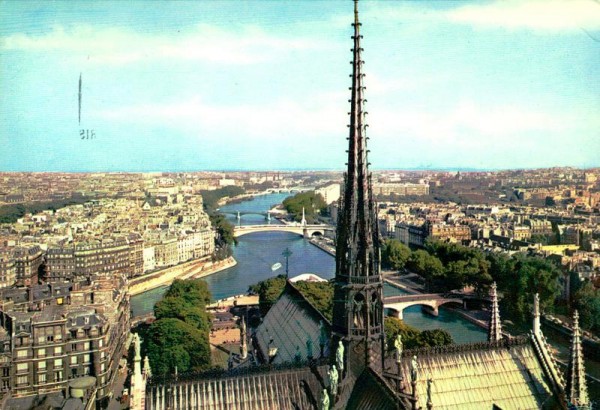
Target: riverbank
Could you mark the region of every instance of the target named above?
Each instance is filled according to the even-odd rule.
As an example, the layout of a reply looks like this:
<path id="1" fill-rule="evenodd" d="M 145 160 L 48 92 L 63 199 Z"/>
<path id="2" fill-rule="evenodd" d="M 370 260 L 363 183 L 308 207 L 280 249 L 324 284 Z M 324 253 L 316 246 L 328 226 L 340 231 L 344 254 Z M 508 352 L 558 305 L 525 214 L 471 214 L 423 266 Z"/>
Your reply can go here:
<path id="1" fill-rule="evenodd" d="M 134 278 L 129 281 L 129 293 L 133 296 L 164 286 L 168 286 L 176 279 L 188 279 L 205 277 L 234 266 L 238 263 L 232 256 L 222 261 L 213 262 L 210 257 L 206 257 L 163 269 L 141 277 Z"/>
<path id="2" fill-rule="evenodd" d="M 244 201 L 252 201 L 256 197 L 268 194 L 268 191 L 261 191 L 263 192 L 247 193 L 237 195 L 233 197 L 224 197 L 220 199 L 216 204 L 220 207 L 229 204 L 238 203 Z"/>
<path id="3" fill-rule="evenodd" d="M 314 238 L 309 240 L 310 243 L 320 249 L 332 256 L 335 257 L 335 251 L 334 247 L 322 242 L 321 240 L 315 239 Z"/>

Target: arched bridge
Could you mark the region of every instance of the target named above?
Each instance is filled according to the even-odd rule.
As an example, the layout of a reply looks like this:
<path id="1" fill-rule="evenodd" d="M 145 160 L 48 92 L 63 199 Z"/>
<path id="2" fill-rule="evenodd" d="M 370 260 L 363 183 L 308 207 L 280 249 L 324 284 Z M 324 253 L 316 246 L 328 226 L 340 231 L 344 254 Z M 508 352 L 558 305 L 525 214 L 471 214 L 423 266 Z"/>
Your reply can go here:
<path id="1" fill-rule="evenodd" d="M 295 187 L 291 188 L 270 188 L 265 191 L 267 193 L 295 193 L 311 191 L 315 189 L 315 187 Z"/>
<path id="2" fill-rule="evenodd" d="M 245 215 L 258 215 L 266 217 L 270 217 L 271 213 L 272 212 L 266 211 L 268 212 L 252 211 L 239 211 L 235 210 L 231 211 L 223 211 L 219 209 L 219 212 L 223 214 L 227 214 L 235 216 L 239 219 L 241 217 Z"/>
<path id="3" fill-rule="evenodd" d="M 463 304 L 463 296 L 459 295 L 454 295 L 450 297 L 442 294 L 416 294 L 413 295 L 389 296 L 384 298 L 384 307 L 394 312 L 393 316 L 403 320 L 403 310 L 408 307 L 416 305 L 421 305 L 428 308 L 427 312 L 435 316 L 438 316 L 440 306 L 449 303 Z"/>
<path id="4" fill-rule="evenodd" d="M 234 236 L 239 237 L 248 234 L 259 232 L 291 232 L 308 238 L 315 234 L 325 235 L 325 232 L 330 231 L 334 231 L 334 227 L 327 225 L 282 225 L 279 224 L 275 225 L 258 225 L 236 226 L 234 229 Z"/>

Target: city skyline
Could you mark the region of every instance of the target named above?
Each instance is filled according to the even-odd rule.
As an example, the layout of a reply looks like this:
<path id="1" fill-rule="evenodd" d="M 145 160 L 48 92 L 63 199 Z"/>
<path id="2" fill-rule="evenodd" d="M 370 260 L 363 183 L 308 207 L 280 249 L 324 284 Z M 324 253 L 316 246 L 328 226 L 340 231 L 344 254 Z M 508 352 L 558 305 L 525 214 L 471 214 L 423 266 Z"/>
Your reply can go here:
<path id="1" fill-rule="evenodd" d="M 1 20 L 9 22 L 0 29 L 1 88 L 0 111 L 0 140 L 6 149 L 0 159 L 0 171 L 146 171 L 343 169 L 347 105 L 350 67 L 347 38 L 351 33 L 350 18 L 345 2 L 243 2 L 95 4 L 81 2 L 76 10 L 68 3 L 4 3 L 0 11 Z M 600 61 L 597 51 L 600 6 L 592 1 L 566 2 L 394 3 L 365 1 L 363 15 L 367 91 L 371 159 L 378 169 L 459 169 L 488 170 L 565 166 L 592 167 L 600 165 L 594 152 L 600 152 L 599 87 L 592 74 Z M 81 127 L 78 123 L 78 76 L 83 76 Z M 96 139 L 80 140 L 80 129 L 94 130 Z"/>

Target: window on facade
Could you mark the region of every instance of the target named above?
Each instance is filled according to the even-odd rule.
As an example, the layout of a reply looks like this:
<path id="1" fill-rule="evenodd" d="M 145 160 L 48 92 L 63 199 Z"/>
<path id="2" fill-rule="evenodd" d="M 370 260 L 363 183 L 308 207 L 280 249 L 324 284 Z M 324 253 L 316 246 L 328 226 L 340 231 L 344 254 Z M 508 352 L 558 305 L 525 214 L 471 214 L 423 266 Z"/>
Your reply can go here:
<path id="1" fill-rule="evenodd" d="M 91 359 L 91 355 L 89 354 L 85 354 L 84 357 L 84 363 L 89 363 Z"/>
<path id="2" fill-rule="evenodd" d="M 90 350 L 90 342 L 84 342 L 84 350 Z"/>
<path id="3" fill-rule="evenodd" d="M 55 359 L 54 362 L 54 366 L 55 368 L 59 368 L 62 367 L 62 359 Z"/>
<path id="4" fill-rule="evenodd" d="M 41 384 L 46 382 L 46 374 L 44 373 L 42 373 L 38 375 L 38 383 Z"/>
<path id="5" fill-rule="evenodd" d="M 38 350 L 38 357 L 45 357 L 46 355 L 46 350 L 45 348 L 41 348 L 39 349 Z"/>
<path id="6" fill-rule="evenodd" d="M 62 354 L 62 346 L 58 346 L 54 348 L 54 354 L 57 355 Z"/>
<path id="7" fill-rule="evenodd" d="M 17 372 L 21 372 L 28 371 L 28 363 L 18 363 L 17 366 Z"/>
<path id="8" fill-rule="evenodd" d="M 27 385 L 28 383 L 28 377 L 26 376 L 18 376 L 17 379 L 17 384 L 18 386 Z"/>
<path id="9" fill-rule="evenodd" d="M 44 361 L 40 361 L 38 364 L 38 371 L 42 371 L 46 370 L 46 362 Z"/>
<path id="10" fill-rule="evenodd" d="M 25 349 L 23 350 L 18 350 L 17 352 L 17 356 L 18 358 L 22 358 L 27 357 L 28 353 L 29 352 Z"/>
<path id="11" fill-rule="evenodd" d="M 71 356 L 70 358 L 70 362 L 72 365 L 77 364 L 77 356 Z"/>
<path id="12" fill-rule="evenodd" d="M 63 380 L 63 373 L 62 371 L 59 371 L 55 372 L 55 381 L 57 381 L 58 382 Z"/>

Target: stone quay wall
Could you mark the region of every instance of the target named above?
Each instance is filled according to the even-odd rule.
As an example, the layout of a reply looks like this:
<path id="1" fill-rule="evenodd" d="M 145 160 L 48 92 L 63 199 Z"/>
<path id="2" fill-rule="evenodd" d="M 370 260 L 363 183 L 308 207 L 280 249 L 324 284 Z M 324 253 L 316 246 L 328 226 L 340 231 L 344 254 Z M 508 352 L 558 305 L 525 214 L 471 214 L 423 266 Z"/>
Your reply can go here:
<path id="1" fill-rule="evenodd" d="M 139 277 L 134 278 L 129 281 L 129 293 L 133 296 L 156 288 L 162 286 L 170 285 L 176 279 L 185 279 L 200 278 L 220 271 L 236 265 L 237 261 L 232 257 L 219 261 L 214 262 L 208 257 L 190 261 L 170 267 Z"/>

